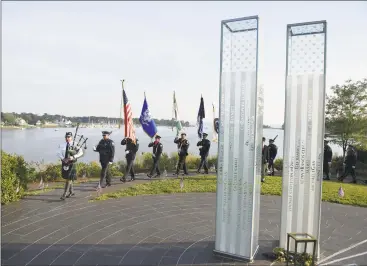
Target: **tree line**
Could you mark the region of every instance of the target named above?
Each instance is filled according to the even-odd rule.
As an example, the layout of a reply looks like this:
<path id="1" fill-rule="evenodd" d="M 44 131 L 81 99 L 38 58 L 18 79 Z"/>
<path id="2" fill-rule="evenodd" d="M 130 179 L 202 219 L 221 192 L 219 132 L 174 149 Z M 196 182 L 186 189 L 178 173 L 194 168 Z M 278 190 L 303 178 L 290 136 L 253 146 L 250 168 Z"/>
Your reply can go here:
<path id="1" fill-rule="evenodd" d="M 337 144 L 339 146 L 343 148 L 343 158 L 345 155 L 348 144 L 354 145 L 357 148 L 359 156 L 361 157 L 367 158 L 367 91 L 367 79 L 365 78 L 362 80 L 356 81 L 348 80 L 342 85 L 335 85 L 330 88 L 331 92 L 330 94 L 326 95 L 325 118 L 325 138 L 329 139 L 331 143 Z M 284 123 L 281 128 L 284 130 Z"/>
<path id="2" fill-rule="evenodd" d="M 53 123 L 56 121 L 62 121 L 60 120 L 70 121 L 74 124 L 79 123 L 83 124 L 94 123 L 98 124 L 103 123 L 123 123 L 124 119 L 116 118 L 112 117 L 96 116 L 80 116 L 70 117 L 57 114 L 55 115 L 44 113 L 43 115 L 39 115 L 31 113 L 7 113 L 1 112 L 1 118 L 2 122 L 6 125 L 12 125 L 10 126 L 16 125 L 17 119 L 18 118 L 24 119 L 29 125 L 35 125 L 39 120 L 43 125 L 47 122 Z M 173 122 L 173 119 L 154 119 L 157 126 L 172 126 Z M 188 121 L 180 121 L 184 127 L 189 127 L 190 125 Z M 140 124 L 139 118 L 133 118 L 134 124 Z"/>

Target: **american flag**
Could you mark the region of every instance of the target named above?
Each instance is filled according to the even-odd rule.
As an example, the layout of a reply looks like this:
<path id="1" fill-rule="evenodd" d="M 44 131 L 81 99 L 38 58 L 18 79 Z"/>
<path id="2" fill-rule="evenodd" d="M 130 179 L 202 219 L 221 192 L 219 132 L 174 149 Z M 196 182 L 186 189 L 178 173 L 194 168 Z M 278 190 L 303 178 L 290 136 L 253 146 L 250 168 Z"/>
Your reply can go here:
<path id="1" fill-rule="evenodd" d="M 136 142 L 135 127 L 134 129 L 132 110 L 131 112 L 131 107 L 124 89 L 123 91 L 124 110 L 124 115 L 125 133 L 125 137 L 130 138 L 131 138 L 134 143 Z"/>

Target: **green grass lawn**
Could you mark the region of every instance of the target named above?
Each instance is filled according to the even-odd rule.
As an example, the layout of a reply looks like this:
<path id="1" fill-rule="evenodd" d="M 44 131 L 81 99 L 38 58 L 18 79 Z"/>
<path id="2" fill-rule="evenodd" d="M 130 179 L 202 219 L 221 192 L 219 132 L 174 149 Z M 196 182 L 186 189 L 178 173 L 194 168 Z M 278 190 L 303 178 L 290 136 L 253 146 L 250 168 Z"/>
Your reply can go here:
<path id="1" fill-rule="evenodd" d="M 90 201 L 100 200 L 104 200 L 129 196 L 146 195 L 179 193 L 200 192 L 216 192 L 216 176 L 207 176 L 185 177 L 184 180 L 184 186 L 181 192 L 180 183 L 180 179 L 170 179 L 153 181 L 148 183 L 140 184 L 114 192 L 104 194 Z M 367 207 L 367 186 L 355 184 L 342 184 L 345 196 L 342 198 L 338 196 L 338 191 L 341 183 L 335 182 L 327 181 L 323 183 L 323 201 L 338 203 L 343 204 Z M 266 195 L 281 195 L 281 177 L 267 177 L 266 182 L 262 184 L 261 190 L 261 194 Z"/>
<path id="2" fill-rule="evenodd" d="M 48 192 L 52 191 L 58 188 L 62 188 L 65 186 L 59 185 L 55 185 L 57 186 L 52 186 L 47 188 L 34 190 L 26 191 L 23 196 L 34 196 L 42 194 Z"/>

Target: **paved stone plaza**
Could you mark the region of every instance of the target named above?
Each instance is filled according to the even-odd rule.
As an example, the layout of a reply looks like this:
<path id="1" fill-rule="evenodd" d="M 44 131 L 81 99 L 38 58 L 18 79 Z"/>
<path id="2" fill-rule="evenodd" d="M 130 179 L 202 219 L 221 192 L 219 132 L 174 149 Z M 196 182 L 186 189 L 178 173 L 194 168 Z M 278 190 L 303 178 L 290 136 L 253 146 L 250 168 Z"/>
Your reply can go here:
<path id="1" fill-rule="evenodd" d="M 76 197 L 64 201 L 59 200 L 61 189 L 30 198 L 2 207 L 2 245 L 1 249 L 2 265 L 228 265 L 248 265 L 213 256 L 215 228 L 215 193 L 197 193 L 130 197 L 90 203 L 88 199 L 96 196 L 95 184 L 85 183 L 76 186 Z M 328 203 L 322 203 L 321 246 L 322 257 L 330 256 L 340 250 L 367 239 L 367 209 Z M 271 265 L 262 254 L 277 246 L 279 235 L 281 198 L 276 196 L 261 196 L 260 249 L 255 262 L 251 265 Z M 330 259 L 330 261 L 367 251 L 367 242 Z M 367 265 L 367 254 L 332 264 L 341 265 L 353 263 L 360 265 Z M 111 191 L 124 186 L 119 184 L 107 189 Z"/>

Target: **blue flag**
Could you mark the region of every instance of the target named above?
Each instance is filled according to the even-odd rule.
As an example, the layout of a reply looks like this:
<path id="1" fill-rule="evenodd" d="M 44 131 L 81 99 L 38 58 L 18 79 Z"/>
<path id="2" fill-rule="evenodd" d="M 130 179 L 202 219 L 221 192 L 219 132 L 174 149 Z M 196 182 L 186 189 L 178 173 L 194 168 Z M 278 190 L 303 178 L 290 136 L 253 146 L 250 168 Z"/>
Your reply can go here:
<path id="1" fill-rule="evenodd" d="M 139 120 L 141 124 L 143 129 L 148 136 L 152 138 L 156 135 L 157 131 L 156 124 L 155 126 L 155 122 L 152 118 L 149 110 L 147 101 L 145 96 L 141 114 Z"/>
<path id="2" fill-rule="evenodd" d="M 198 136 L 201 140 L 202 137 L 203 131 L 203 118 L 205 118 L 205 114 L 204 101 L 202 95 L 201 98 L 198 114 L 197 120 L 198 130 Z"/>

